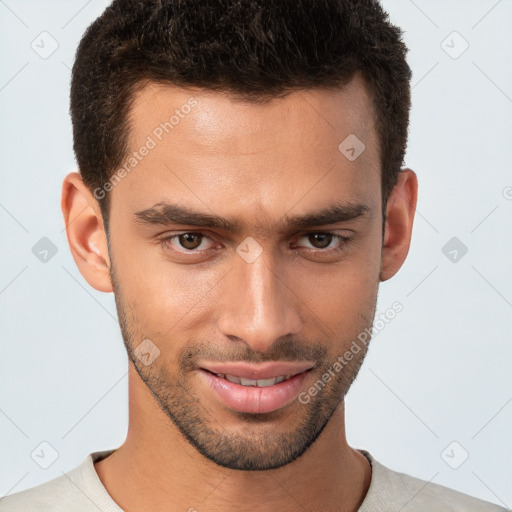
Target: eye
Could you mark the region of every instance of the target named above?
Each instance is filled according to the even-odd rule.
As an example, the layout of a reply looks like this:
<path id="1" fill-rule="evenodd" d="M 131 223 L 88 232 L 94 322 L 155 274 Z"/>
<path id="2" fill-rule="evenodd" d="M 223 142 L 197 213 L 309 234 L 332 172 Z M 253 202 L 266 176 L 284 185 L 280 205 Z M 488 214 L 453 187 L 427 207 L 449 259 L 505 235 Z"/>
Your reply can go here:
<path id="1" fill-rule="evenodd" d="M 168 248 L 182 254 L 203 254 L 213 248 L 214 242 L 210 237 L 200 232 L 181 232 L 183 233 L 164 234 L 159 237 L 159 242 L 164 248 Z M 322 254 L 327 253 L 331 254 L 344 250 L 351 237 L 329 232 L 312 232 L 301 235 L 298 239 L 304 239 L 309 246 L 297 244 L 294 248 L 303 248 L 310 252 Z"/>
<path id="2" fill-rule="evenodd" d="M 210 247 L 204 247 L 203 241 L 210 240 L 204 233 L 189 232 L 184 233 L 179 233 L 171 235 L 165 235 L 160 238 L 160 242 L 165 246 L 170 245 L 174 246 L 174 248 L 183 252 L 199 252 L 207 249 Z"/>
<path id="3" fill-rule="evenodd" d="M 308 241 L 311 245 L 309 249 L 325 251 L 336 250 L 342 250 L 344 246 L 350 239 L 350 237 L 334 233 L 328 232 L 318 232 L 314 233 L 308 233 L 300 236 Z M 336 244 L 332 245 L 333 241 Z"/>

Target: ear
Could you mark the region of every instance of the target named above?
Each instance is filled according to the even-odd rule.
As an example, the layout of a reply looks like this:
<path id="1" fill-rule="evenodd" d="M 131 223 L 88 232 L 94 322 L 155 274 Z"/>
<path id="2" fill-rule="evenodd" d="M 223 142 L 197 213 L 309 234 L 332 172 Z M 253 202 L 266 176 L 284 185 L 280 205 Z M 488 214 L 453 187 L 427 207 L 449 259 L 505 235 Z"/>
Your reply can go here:
<path id="1" fill-rule="evenodd" d="M 388 200 L 384 239 L 381 257 L 381 267 L 380 280 L 385 281 L 394 276 L 398 271 L 405 260 L 409 250 L 412 233 L 413 222 L 416 208 L 418 184 L 416 174 L 411 169 L 405 168 L 400 171 L 397 182 L 392 191 Z"/>
<path id="2" fill-rule="evenodd" d="M 110 276 L 110 261 L 106 235 L 101 212 L 98 201 L 83 182 L 79 173 L 74 172 L 67 175 L 64 180 L 62 189 L 61 204 L 69 246 L 74 259 L 81 274 L 92 287 L 100 291 L 107 292 L 113 291 Z"/>

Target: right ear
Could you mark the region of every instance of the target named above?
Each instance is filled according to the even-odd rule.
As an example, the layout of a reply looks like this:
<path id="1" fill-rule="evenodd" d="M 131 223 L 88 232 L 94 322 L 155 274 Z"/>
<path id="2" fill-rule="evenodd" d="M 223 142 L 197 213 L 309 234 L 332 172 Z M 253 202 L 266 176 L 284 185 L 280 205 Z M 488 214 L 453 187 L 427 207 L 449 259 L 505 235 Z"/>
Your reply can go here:
<path id="1" fill-rule="evenodd" d="M 63 182 L 61 201 L 61 208 L 63 213 L 67 237 L 71 252 L 79 271 L 89 284 L 98 291 L 113 292 L 110 276 L 110 259 L 108 251 L 107 239 L 102 216 L 98 201 L 83 182 L 81 176 L 78 172 L 72 172 L 66 176 Z"/>

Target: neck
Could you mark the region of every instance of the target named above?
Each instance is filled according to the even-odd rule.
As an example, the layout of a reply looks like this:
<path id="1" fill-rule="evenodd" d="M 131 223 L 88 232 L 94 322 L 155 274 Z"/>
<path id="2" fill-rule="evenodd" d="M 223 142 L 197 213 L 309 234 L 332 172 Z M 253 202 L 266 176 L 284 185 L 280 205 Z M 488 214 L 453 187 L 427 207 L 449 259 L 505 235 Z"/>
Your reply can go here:
<path id="1" fill-rule="evenodd" d="M 260 512 L 267 511 L 294 512 L 300 509 L 339 512 L 356 512 L 367 493 L 371 477 L 370 464 L 361 453 L 347 445 L 345 434 L 343 401 L 339 406 L 318 438 L 304 454 L 292 463 L 277 469 L 262 471 L 242 471 L 228 469 L 217 465 L 204 457 L 186 440 L 162 410 L 130 364 L 129 379 L 130 418 L 127 438 L 123 445 L 107 458 L 94 465 L 101 481 L 116 503 L 125 510 L 163 510 L 243 512 Z"/>

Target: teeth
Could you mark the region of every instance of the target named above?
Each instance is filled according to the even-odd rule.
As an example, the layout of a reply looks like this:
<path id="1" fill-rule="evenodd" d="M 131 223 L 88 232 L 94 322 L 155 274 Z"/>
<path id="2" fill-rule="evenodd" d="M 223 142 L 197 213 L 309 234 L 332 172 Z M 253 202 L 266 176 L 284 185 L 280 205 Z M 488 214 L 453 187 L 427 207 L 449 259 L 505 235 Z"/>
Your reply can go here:
<path id="1" fill-rule="evenodd" d="M 256 386 L 257 384 L 257 380 L 242 378 L 240 378 L 240 384 L 246 386 Z"/>
<path id="2" fill-rule="evenodd" d="M 218 377 L 224 378 L 230 382 L 246 386 L 264 387 L 268 387 L 278 383 L 282 382 L 288 378 L 288 376 L 279 376 L 274 378 L 264 379 L 253 379 L 241 378 L 236 376 L 230 375 L 217 374 Z"/>
<path id="3" fill-rule="evenodd" d="M 292 377 L 294 375 L 278 376 L 274 378 L 264 379 L 257 379 L 259 380 L 243 378 L 236 376 L 219 373 L 216 373 L 217 377 L 225 379 L 233 383 L 242 385 L 247 386 L 264 387 L 268 387 L 282 382 Z"/>
<path id="4" fill-rule="evenodd" d="M 260 387 L 264 387 L 271 386 L 275 384 L 276 384 L 276 378 L 272 378 L 268 379 L 258 379 L 257 382 L 257 386 Z"/>
<path id="5" fill-rule="evenodd" d="M 225 378 L 227 380 L 233 383 L 239 384 L 241 383 L 241 379 L 239 377 L 230 375 L 226 375 Z"/>

